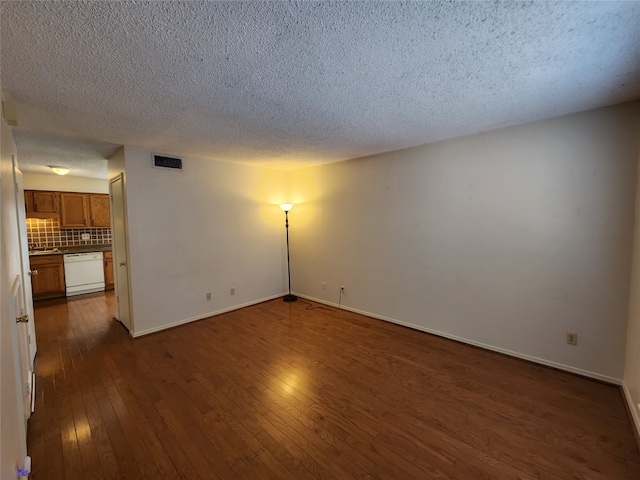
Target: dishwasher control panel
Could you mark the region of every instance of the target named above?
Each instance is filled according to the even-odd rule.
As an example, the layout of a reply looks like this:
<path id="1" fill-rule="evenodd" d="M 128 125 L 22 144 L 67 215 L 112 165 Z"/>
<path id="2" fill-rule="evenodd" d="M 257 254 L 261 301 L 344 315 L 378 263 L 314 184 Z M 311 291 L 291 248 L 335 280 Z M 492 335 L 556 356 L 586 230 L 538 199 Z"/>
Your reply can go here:
<path id="1" fill-rule="evenodd" d="M 90 253 L 86 253 L 66 254 L 64 256 L 64 263 L 70 263 L 84 261 L 93 261 L 98 260 L 102 261 L 103 257 L 103 252 L 94 252 Z"/>

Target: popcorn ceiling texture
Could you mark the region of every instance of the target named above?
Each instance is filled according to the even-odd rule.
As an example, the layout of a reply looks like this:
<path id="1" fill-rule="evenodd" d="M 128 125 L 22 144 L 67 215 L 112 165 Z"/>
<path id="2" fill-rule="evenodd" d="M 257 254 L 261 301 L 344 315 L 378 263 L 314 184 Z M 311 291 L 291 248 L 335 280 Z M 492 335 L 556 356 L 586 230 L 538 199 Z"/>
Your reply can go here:
<path id="1" fill-rule="evenodd" d="M 49 165 L 60 165 L 71 169 L 70 176 L 107 179 L 107 163 L 105 159 L 111 156 L 120 146 L 84 140 L 75 140 L 48 135 L 43 135 L 17 130 L 14 135 L 15 141 L 19 148 L 18 158 L 21 171 L 40 174 L 52 174 Z"/>
<path id="2" fill-rule="evenodd" d="M 358 157 L 594 108 L 640 98 L 640 2 L 200 2 L 5 2 L 1 2 L 2 82 L 5 98 L 17 104 L 19 128 L 29 132 L 145 147 L 160 152 L 258 164 L 285 169 Z"/>

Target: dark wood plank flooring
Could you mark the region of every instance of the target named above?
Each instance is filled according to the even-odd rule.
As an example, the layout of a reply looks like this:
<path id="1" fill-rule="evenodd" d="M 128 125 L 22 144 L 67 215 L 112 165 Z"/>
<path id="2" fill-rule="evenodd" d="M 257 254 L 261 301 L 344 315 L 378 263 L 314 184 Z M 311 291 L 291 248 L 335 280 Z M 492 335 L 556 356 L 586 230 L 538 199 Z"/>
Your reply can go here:
<path id="1" fill-rule="evenodd" d="M 28 441 L 35 480 L 80 479 L 497 479 L 640 479 L 640 458 L 619 388 L 611 386 L 344 311 L 305 310 L 305 304 L 272 301 L 131 341 L 124 328 L 112 319 L 115 298 L 111 292 L 37 303 L 35 317 L 38 344 L 36 412 L 29 421 Z"/>

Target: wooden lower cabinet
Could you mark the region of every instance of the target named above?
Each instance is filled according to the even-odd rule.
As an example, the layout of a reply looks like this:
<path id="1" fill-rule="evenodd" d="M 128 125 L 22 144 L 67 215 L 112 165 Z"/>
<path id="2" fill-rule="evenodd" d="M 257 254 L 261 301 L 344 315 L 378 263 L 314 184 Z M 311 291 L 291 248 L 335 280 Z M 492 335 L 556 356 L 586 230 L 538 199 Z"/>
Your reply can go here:
<path id="1" fill-rule="evenodd" d="M 66 294 L 63 259 L 63 255 L 46 255 L 42 256 L 34 256 L 30 257 L 31 280 L 32 284 L 32 292 L 34 300 L 49 298 L 62 297 Z"/>
<path id="2" fill-rule="evenodd" d="M 104 267 L 105 289 L 109 290 L 114 288 L 114 276 L 113 259 L 113 255 L 111 251 L 103 253 Z"/>

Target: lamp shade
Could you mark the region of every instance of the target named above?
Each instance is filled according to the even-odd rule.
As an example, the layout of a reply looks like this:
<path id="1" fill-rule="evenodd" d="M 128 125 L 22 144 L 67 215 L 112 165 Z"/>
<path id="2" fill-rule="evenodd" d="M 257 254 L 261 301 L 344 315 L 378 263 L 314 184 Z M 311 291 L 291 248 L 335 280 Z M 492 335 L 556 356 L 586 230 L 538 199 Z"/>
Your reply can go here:
<path id="1" fill-rule="evenodd" d="M 56 166 L 49 166 L 53 172 L 59 175 L 66 175 L 68 172 L 69 174 L 70 169 L 64 167 Z"/>
<path id="2" fill-rule="evenodd" d="M 294 205 L 292 204 L 281 204 L 280 207 L 283 211 L 288 212 L 292 209 Z"/>

